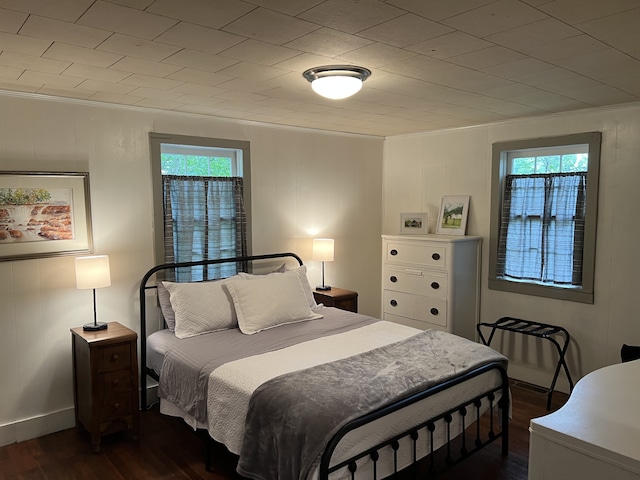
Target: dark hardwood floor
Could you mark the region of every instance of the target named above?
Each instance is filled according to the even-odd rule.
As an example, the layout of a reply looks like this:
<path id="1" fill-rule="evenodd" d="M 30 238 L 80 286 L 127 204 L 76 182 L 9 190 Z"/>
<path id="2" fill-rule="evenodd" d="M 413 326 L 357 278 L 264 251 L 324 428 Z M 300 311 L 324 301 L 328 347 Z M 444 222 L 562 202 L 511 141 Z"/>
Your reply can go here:
<path id="1" fill-rule="evenodd" d="M 102 450 L 99 454 L 92 453 L 88 439 L 74 428 L 0 448 L 0 480 L 26 479 L 177 479 L 234 480 L 243 478 L 235 473 L 235 458 L 221 446 L 215 446 L 213 472 L 206 472 L 204 462 L 203 440 L 180 420 L 159 414 L 157 408 L 141 413 L 140 439 L 134 441 L 125 433 L 116 433 L 103 439 Z M 499 442 L 492 444 L 439 477 L 440 480 L 468 479 L 483 480 L 527 480 L 529 430 L 529 419 L 546 415 L 546 393 L 538 388 L 517 381 L 512 383 L 513 412 L 510 427 L 509 456 L 501 457 Z M 557 409 L 566 401 L 567 395 L 555 392 L 553 396 L 553 409 Z"/>

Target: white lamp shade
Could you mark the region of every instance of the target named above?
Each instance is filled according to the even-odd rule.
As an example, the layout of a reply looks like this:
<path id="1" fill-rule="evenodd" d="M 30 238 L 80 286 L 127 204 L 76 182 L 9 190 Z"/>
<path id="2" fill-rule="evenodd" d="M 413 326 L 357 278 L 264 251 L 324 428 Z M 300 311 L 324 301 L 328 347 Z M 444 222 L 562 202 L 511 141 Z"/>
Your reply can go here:
<path id="1" fill-rule="evenodd" d="M 362 80 L 352 76 L 327 76 L 318 78 L 312 81 L 311 85 L 313 90 L 320 95 L 326 98 L 333 99 L 341 99 L 349 97 L 358 92 L 362 87 Z"/>
<path id="2" fill-rule="evenodd" d="M 313 248 L 312 259 L 315 261 L 334 261 L 334 239 L 321 238 L 313 239 Z"/>
<path id="3" fill-rule="evenodd" d="M 109 263 L 109 259 L 107 255 L 98 255 L 96 256 L 79 257 L 75 258 L 76 282 L 78 289 L 92 289 L 106 287 L 111 285 Z"/>

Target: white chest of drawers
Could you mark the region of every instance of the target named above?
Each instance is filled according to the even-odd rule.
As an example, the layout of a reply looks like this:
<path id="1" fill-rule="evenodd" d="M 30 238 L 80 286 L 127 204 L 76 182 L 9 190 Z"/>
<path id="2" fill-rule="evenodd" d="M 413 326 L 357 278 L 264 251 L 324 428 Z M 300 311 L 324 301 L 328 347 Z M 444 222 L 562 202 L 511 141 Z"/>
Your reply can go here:
<path id="1" fill-rule="evenodd" d="M 382 235 L 383 249 L 382 314 L 383 319 L 423 329 L 432 328 L 456 334 L 472 340 L 476 340 L 476 325 L 479 319 L 479 301 L 481 237 L 432 235 L 416 236 L 392 236 Z"/>

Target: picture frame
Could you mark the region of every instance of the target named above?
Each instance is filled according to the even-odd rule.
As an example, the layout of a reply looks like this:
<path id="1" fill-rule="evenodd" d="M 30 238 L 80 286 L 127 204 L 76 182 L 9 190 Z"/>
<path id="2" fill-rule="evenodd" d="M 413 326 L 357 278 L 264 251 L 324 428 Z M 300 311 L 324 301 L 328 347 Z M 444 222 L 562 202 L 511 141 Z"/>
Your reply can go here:
<path id="1" fill-rule="evenodd" d="M 428 233 L 428 212 L 416 212 L 414 213 L 401 213 L 401 223 L 400 234 L 405 234 L 422 235 Z"/>
<path id="2" fill-rule="evenodd" d="M 437 234 L 454 235 L 458 235 L 462 236 L 466 234 L 467 223 L 470 199 L 469 195 L 459 195 L 455 196 L 443 196 L 438 218 L 436 232 Z"/>
<path id="3" fill-rule="evenodd" d="M 85 172 L 74 173 L 52 172 L 16 172 L 0 171 L 0 261 L 8 261 L 93 253 L 93 244 L 90 207 L 89 174 Z"/>

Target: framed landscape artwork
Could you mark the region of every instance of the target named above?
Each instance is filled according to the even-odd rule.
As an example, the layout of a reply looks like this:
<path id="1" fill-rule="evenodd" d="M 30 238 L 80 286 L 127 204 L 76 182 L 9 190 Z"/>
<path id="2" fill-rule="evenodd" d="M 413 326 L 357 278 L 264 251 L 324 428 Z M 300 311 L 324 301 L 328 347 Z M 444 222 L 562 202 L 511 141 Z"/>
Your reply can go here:
<path id="1" fill-rule="evenodd" d="M 437 234 L 456 235 L 466 235 L 466 229 L 470 197 L 468 196 L 444 196 L 442 199 L 436 230 Z"/>
<path id="2" fill-rule="evenodd" d="M 0 261 L 8 261 L 34 258 L 93 253 L 91 222 L 88 173 L 28 172 L 0 172 Z"/>
<path id="3" fill-rule="evenodd" d="M 401 213 L 401 226 L 400 233 L 405 234 L 427 234 L 428 224 L 428 212 L 419 212 L 417 213 Z"/>

